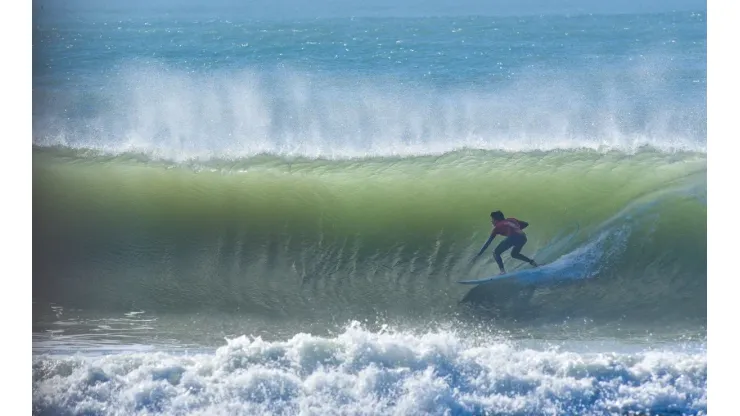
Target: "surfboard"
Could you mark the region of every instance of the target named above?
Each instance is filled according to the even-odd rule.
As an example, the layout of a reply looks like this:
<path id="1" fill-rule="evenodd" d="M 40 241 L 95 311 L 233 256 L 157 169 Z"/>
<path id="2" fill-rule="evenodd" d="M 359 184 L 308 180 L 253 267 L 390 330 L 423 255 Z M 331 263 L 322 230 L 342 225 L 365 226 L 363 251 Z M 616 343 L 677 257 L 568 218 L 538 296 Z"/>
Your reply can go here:
<path id="1" fill-rule="evenodd" d="M 515 278 L 535 278 L 546 273 L 546 269 L 544 269 L 544 264 L 536 268 L 525 268 L 503 274 L 499 274 L 479 279 L 457 281 L 461 284 L 475 285 L 490 282 L 495 280 L 499 280 Z"/>

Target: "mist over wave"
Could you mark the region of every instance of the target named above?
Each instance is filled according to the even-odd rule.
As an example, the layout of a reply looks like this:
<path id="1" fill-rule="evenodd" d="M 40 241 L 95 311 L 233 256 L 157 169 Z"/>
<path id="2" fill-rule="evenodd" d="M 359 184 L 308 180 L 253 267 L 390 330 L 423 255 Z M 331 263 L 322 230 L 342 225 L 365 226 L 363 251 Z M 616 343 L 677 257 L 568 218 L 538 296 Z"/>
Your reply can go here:
<path id="1" fill-rule="evenodd" d="M 242 158 L 262 154 L 298 157 L 338 159 L 359 157 L 437 155 L 461 149 L 520 151 L 571 149 L 617 150 L 630 153 L 647 146 L 664 151 L 706 151 L 706 105 L 693 99 L 678 99 L 669 92 L 667 76 L 659 64 L 642 63 L 618 73 L 522 70 L 522 75 L 475 88 L 456 85 L 444 89 L 423 83 L 411 83 L 388 76 L 368 76 L 324 74 L 278 68 L 273 71 L 261 69 L 224 70 L 195 73 L 159 64 L 128 64 L 109 75 L 110 83 L 79 92 L 61 91 L 41 93 L 35 102 L 34 144 L 38 146 L 61 146 L 112 153 L 133 152 L 176 161 L 216 158 Z"/>

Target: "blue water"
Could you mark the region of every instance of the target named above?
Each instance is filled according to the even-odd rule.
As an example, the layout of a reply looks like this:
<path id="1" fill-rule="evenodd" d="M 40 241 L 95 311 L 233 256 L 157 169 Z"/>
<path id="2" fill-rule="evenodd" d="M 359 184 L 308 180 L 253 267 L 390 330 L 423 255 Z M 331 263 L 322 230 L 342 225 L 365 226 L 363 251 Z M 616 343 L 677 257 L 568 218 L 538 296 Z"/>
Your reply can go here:
<path id="1" fill-rule="evenodd" d="M 97 12 L 53 14 L 36 11 L 33 34 L 33 144 L 36 149 L 60 149 L 92 164 L 107 156 L 176 164 L 190 161 L 243 160 L 265 155 L 288 161 L 298 158 L 363 161 L 384 158 L 410 159 L 471 149 L 534 154 L 573 152 L 691 154 L 694 160 L 706 154 L 706 17 L 703 10 L 648 14 L 337 18 L 256 20 L 240 14 Z M 700 322 L 669 329 L 611 321 L 602 326 L 587 319 L 537 327 L 467 321 L 465 316 L 435 323 L 367 315 L 356 317 L 365 323 L 338 321 L 305 322 L 285 316 L 252 316 L 247 309 L 224 316 L 206 309 L 182 314 L 152 310 L 81 310 L 68 305 L 34 303 L 33 405 L 35 414 L 551 414 L 707 414 L 706 326 Z M 592 272 L 602 265 L 582 264 Z"/>

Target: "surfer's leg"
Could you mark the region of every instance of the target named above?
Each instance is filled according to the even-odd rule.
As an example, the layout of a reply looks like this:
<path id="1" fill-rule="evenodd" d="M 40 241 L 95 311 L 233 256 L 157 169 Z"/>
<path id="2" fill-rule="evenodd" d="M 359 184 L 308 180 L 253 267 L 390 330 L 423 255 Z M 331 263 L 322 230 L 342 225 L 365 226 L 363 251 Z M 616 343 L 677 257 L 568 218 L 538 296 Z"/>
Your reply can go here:
<path id="1" fill-rule="evenodd" d="M 494 258 L 498 265 L 501 272 L 505 272 L 505 270 L 501 256 L 504 252 L 513 246 L 513 242 L 511 238 L 507 237 L 498 245 L 494 251 Z"/>
<path id="2" fill-rule="evenodd" d="M 515 244 L 513 249 L 511 253 L 512 258 L 525 262 L 526 262 L 535 267 L 538 265 L 531 259 L 521 254 L 520 251 L 527 242 L 526 236 L 521 239 Z"/>
<path id="3" fill-rule="evenodd" d="M 520 255 L 519 249 L 521 248 L 516 248 L 516 247 L 512 250 L 511 254 L 512 258 L 531 264 L 533 266 L 537 267 L 536 261 L 535 263 L 534 260 L 533 260 L 521 254 Z"/>

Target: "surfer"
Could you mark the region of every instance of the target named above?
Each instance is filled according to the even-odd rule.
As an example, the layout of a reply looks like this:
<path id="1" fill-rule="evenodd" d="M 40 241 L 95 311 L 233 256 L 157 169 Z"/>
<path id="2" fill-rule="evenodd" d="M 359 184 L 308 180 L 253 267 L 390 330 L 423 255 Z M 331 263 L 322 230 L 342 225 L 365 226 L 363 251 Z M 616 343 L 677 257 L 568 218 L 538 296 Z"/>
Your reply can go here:
<path id="1" fill-rule="evenodd" d="M 513 218 L 505 218 L 504 214 L 500 211 L 495 211 L 490 214 L 492 219 L 493 228 L 490 236 L 480 251 L 476 256 L 476 258 L 482 254 L 492 242 L 496 235 L 501 235 L 506 237 L 496 248 L 493 254 L 502 275 L 506 272 L 500 255 L 513 246 L 511 253 L 511 257 L 530 264 L 535 267 L 539 266 L 535 261 L 521 254 L 520 251 L 527 241 L 526 235 L 522 230 L 527 227 L 530 223 Z"/>

